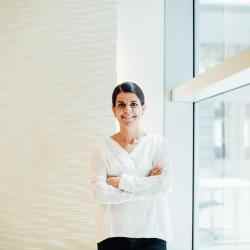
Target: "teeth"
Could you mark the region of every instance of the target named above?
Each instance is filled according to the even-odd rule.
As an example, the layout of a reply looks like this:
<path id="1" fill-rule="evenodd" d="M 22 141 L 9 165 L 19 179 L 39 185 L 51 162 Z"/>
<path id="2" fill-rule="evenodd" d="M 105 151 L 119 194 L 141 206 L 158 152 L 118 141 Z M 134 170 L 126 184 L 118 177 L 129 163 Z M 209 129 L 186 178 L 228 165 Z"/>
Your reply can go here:
<path id="1" fill-rule="evenodd" d="M 133 116 L 129 117 L 121 116 L 122 119 L 126 120 L 130 120 L 136 118 L 138 116 Z"/>
<path id="2" fill-rule="evenodd" d="M 124 119 L 129 120 L 135 118 L 133 117 L 122 117 L 122 119 Z"/>

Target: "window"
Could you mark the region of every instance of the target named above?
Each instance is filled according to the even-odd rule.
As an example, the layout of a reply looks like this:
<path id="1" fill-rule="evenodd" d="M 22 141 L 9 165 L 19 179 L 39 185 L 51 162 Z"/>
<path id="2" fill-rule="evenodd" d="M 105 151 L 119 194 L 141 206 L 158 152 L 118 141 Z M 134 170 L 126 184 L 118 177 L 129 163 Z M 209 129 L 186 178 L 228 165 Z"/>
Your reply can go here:
<path id="1" fill-rule="evenodd" d="M 250 48 L 250 0 L 197 0 L 196 5 L 196 17 L 197 43 L 196 50 L 197 54 L 196 61 L 197 61 L 196 68 L 197 68 L 196 73 L 200 73 L 203 72 L 210 67 L 223 62 L 226 58 L 235 55 L 244 50 Z"/>
<path id="2" fill-rule="evenodd" d="M 250 250 L 250 244 L 250 169 L 250 102 L 249 98 L 250 94 L 250 85 L 195 103 L 195 129 L 196 133 L 195 142 L 195 208 L 195 250 Z"/>

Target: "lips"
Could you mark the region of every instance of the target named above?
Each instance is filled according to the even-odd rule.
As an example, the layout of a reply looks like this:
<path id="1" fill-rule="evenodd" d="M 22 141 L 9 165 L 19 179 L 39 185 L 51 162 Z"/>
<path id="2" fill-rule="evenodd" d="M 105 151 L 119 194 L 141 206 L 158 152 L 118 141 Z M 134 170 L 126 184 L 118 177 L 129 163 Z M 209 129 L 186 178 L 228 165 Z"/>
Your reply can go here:
<path id="1" fill-rule="evenodd" d="M 124 120 L 131 120 L 136 118 L 136 116 L 124 117 L 126 116 L 122 116 L 120 117 Z"/>

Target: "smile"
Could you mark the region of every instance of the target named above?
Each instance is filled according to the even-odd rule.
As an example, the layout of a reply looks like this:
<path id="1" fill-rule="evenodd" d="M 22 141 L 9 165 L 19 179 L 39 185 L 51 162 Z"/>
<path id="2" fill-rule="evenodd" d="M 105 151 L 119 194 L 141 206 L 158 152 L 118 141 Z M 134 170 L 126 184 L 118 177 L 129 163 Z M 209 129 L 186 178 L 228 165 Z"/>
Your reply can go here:
<path id="1" fill-rule="evenodd" d="M 131 120 L 136 118 L 137 116 L 126 117 L 122 116 L 120 117 L 124 120 Z"/>

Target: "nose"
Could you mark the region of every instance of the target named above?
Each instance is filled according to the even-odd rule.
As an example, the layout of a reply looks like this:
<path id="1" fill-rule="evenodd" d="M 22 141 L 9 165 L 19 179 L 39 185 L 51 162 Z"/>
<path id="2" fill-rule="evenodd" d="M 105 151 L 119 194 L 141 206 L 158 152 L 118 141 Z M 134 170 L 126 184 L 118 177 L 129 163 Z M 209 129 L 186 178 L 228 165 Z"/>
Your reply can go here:
<path id="1" fill-rule="evenodd" d="M 130 105 L 126 105 L 125 110 L 124 108 L 124 112 L 131 112 L 132 111 L 132 107 Z"/>

